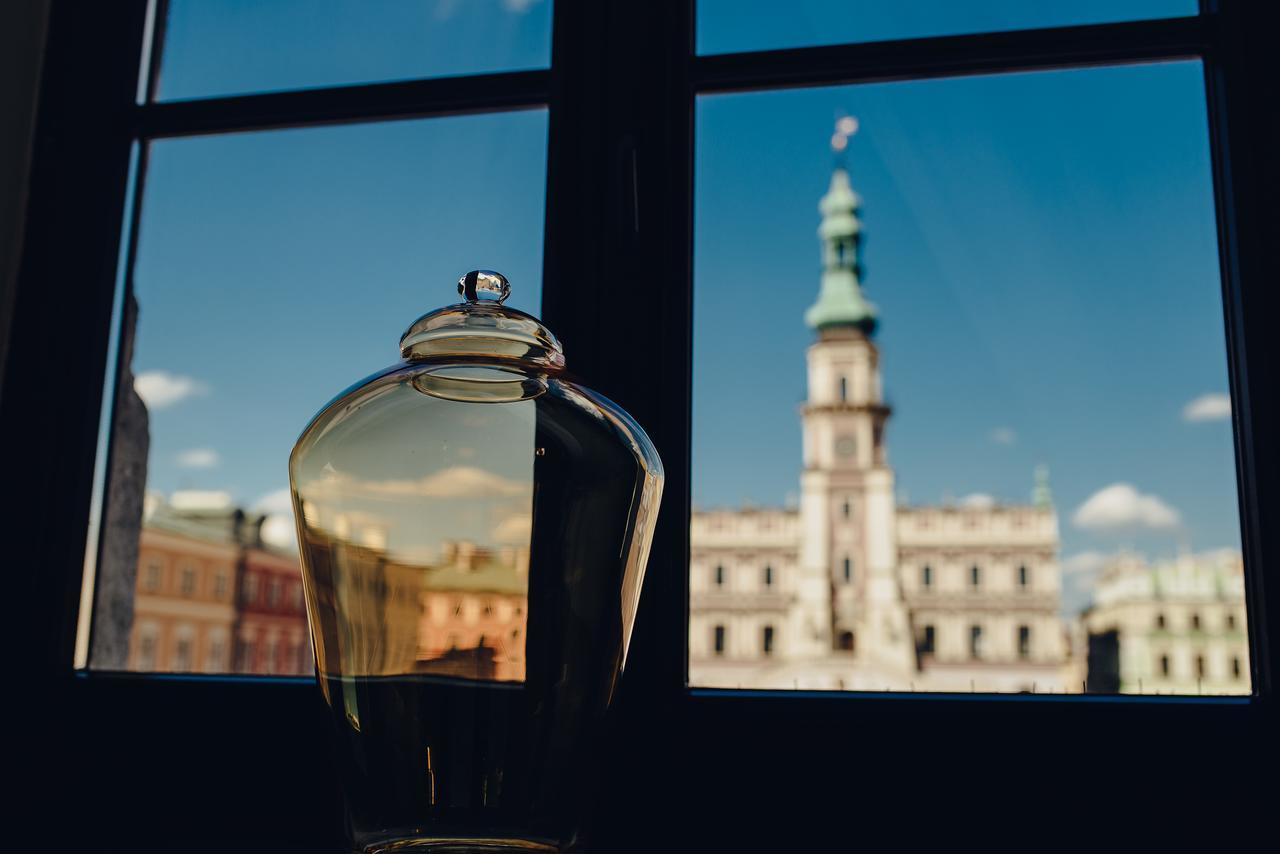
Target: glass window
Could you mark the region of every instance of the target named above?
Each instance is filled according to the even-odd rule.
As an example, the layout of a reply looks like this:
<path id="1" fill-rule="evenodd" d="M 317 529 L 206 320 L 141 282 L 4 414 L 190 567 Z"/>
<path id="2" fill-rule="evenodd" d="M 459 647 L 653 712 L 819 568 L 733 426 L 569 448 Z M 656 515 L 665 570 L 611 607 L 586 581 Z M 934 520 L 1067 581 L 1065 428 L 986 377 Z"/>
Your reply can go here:
<path id="1" fill-rule="evenodd" d="M 258 606 L 278 607 L 286 577 L 298 578 L 295 532 L 284 464 L 302 426 L 341 387 L 397 360 L 399 336 L 415 317 L 457 298 L 453 283 L 480 258 L 504 271 L 514 283 L 510 304 L 537 313 L 540 303 L 547 118 L 545 109 L 509 113 L 163 140 L 151 144 L 132 285 L 135 307 L 123 313 L 121 347 L 130 357 L 118 380 L 121 390 L 112 442 L 116 459 L 130 458 L 145 475 L 145 495 L 133 496 L 108 483 L 104 502 L 142 508 L 133 526 L 105 525 L 98 574 L 131 574 L 118 546 L 131 537 L 150 550 L 160 543 L 181 558 L 229 567 L 245 565 L 239 601 L 219 601 L 202 630 L 231 632 L 237 625 L 251 637 L 284 618 L 301 637 L 307 630 L 304 612 L 256 616 Z M 182 603 L 160 596 L 148 616 L 166 626 L 185 613 Z M 127 665 L 90 654 L 90 667 L 121 669 Z M 180 595 L 191 596 L 199 581 L 183 571 Z M 96 606 L 124 615 L 131 609 L 100 597 Z M 116 630 L 117 620 L 103 620 L 92 636 Z M 254 660 L 249 646 L 240 671 Z"/>
<path id="2" fill-rule="evenodd" d="M 843 577 L 845 582 L 848 583 L 852 581 L 852 573 L 853 575 L 851 558 L 847 556 L 843 559 Z"/>
<path id="3" fill-rule="evenodd" d="M 763 582 L 766 587 L 773 585 L 773 569 L 771 565 L 766 565 L 763 574 Z"/>
<path id="4" fill-rule="evenodd" d="M 196 588 L 197 572 L 194 566 L 190 564 L 184 564 L 180 571 L 180 591 L 183 595 L 188 596 L 193 595 Z"/>
<path id="5" fill-rule="evenodd" d="M 689 679 L 695 685 L 787 690 L 797 684 L 839 690 L 970 691 L 970 678 L 942 661 L 920 661 L 912 648 L 923 624 L 939 625 L 948 612 L 965 611 L 950 655 L 962 657 L 970 625 L 1009 634 L 986 651 L 971 690 L 1078 692 L 1085 681 L 1127 693 L 1150 691 L 1145 642 L 1159 608 L 1190 613 L 1202 591 L 1221 590 L 1239 615 L 1244 593 L 1228 376 L 1202 66 L 1196 61 L 710 95 L 696 101 L 692 475 L 693 503 L 726 517 L 770 507 L 792 515 L 797 589 L 828 592 L 788 604 L 788 617 L 818 630 L 779 636 L 769 667 L 722 666 L 690 645 Z M 897 674 L 885 680 L 881 645 L 844 657 L 841 637 L 883 624 L 895 627 Z M 690 599 L 696 626 L 767 613 L 744 595 L 741 601 Z M 1027 622 L 1025 603 L 1006 595 L 1033 586 L 1057 624 Z M 1018 661 L 1015 626 L 1034 630 L 1034 658 Z M 709 561 L 723 548 L 694 527 L 692 548 Z M 1069 678 L 1089 668 L 1089 638 L 1106 638 L 1091 664 L 1116 674 Z M 835 439 L 854 436 L 860 455 L 841 460 Z M 860 574 L 858 589 L 844 586 L 844 557 Z M 878 602 L 867 594 L 876 589 L 900 591 Z M 1067 643 L 1078 620 L 1085 639 Z M 1159 688 L 1195 692 L 1194 683 Z M 847 499 L 859 511 L 842 518 Z"/>
<path id="6" fill-rule="evenodd" d="M 767 625 L 763 627 L 762 636 L 762 654 L 767 657 L 772 655 L 773 651 L 774 636 L 775 628 L 771 625 Z"/>
<path id="7" fill-rule="evenodd" d="M 722 625 L 716 625 L 714 628 L 714 634 L 713 647 L 714 653 L 718 656 L 723 655 L 725 648 L 726 628 Z"/>
<path id="8" fill-rule="evenodd" d="M 1031 647 L 1031 627 L 1023 625 L 1018 627 L 1018 641 L 1017 646 L 1019 658 L 1025 659 L 1030 657 Z"/>
<path id="9" fill-rule="evenodd" d="M 440 76 L 545 68 L 550 62 L 552 0 L 273 0 L 267 3 L 238 0 L 169 0 L 158 92 L 160 99 L 182 99 Z"/>
<path id="10" fill-rule="evenodd" d="M 793 0 L 785 3 L 767 0 L 697 0 L 697 47 L 699 53 L 719 53 L 974 33 L 1040 27 L 1077 25 L 1197 14 L 1196 0 L 1077 0 L 1049 3 L 1020 0 L 980 0 L 962 3 L 951 0 Z"/>
<path id="11" fill-rule="evenodd" d="M 969 653 L 972 658 L 977 659 L 982 657 L 982 647 L 983 631 L 981 626 L 977 625 L 970 626 Z"/>

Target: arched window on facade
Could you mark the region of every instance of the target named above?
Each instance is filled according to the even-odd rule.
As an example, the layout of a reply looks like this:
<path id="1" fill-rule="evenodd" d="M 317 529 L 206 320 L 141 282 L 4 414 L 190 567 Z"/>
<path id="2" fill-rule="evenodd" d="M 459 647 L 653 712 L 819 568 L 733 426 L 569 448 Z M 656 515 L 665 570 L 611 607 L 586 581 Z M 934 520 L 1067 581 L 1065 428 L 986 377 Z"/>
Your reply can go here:
<path id="1" fill-rule="evenodd" d="M 839 634 L 838 641 L 839 650 L 851 653 L 855 651 L 855 637 L 853 631 L 844 631 Z"/>

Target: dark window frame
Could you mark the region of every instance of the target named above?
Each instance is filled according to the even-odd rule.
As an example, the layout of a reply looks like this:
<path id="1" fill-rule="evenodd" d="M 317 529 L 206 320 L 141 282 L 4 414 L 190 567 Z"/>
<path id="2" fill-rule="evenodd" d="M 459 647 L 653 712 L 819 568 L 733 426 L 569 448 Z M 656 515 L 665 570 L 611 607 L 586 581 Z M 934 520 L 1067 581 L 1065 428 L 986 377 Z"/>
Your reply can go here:
<path id="1" fill-rule="evenodd" d="M 1267 290 L 1280 276 L 1280 261 L 1272 251 L 1280 142 L 1267 81 L 1276 77 L 1274 9 L 1237 0 L 1210 2 L 1198 17 L 694 57 L 692 1 L 556 2 L 551 69 L 134 106 L 147 0 L 53 0 L 31 176 L 29 211 L 0 400 L 0 440 L 22 450 L 8 474 L 28 491 L 13 513 L 12 565 L 43 568 L 14 580 L 25 654 L 15 662 L 15 677 L 50 704 L 15 753 L 35 785 L 74 773 L 91 799 L 55 805 L 58 827 L 107 832 L 143 805 L 154 838 L 201 829 L 210 839 L 327 849 L 341 837 L 341 807 L 331 771 L 326 722 L 310 681 L 74 672 L 71 667 L 100 406 L 115 278 L 124 223 L 132 153 L 136 139 L 550 106 L 543 318 L 569 345 L 570 368 L 630 410 L 655 438 L 668 474 L 664 505 L 614 722 L 621 735 L 609 748 L 599 828 L 615 850 L 642 850 L 697 821 L 723 845 L 733 838 L 733 824 L 704 818 L 735 815 L 766 771 L 770 779 L 827 780 L 833 768 L 877 767 L 874 781 L 843 785 L 828 817 L 819 785 L 769 792 L 774 830 L 800 814 L 830 830 L 848 799 L 907 789 L 920 761 L 976 769 L 999 781 L 1022 759 L 1014 748 L 1052 731 L 1057 755 L 1118 755 L 1154 775 L 1188 764 L 1166 748 L 1186 732 L 1228 731 L 1262 745 L 1275 717 L 1275 636 L 1267 616 L 1280 613 L 1280 584 L 1263 585 L 1263 569 L 1280 560 L 1280 538 L 1263 531 L 1280 500 L 1280 451 L 1260 439 L 1280 433 L 1280 415 L 1266 377 L 1280 374 Z M 699 94 L 1184 59 L 1203 60 L 1208 103 L 1246 571 L 1251 696 L 1243 699 L 1065 697 L 741 692 L 686 688 L 689 543 L 693 106 Z M 1237 809 L 1250 786 L 1222 784 L 1221 760 L 1192 758 L 1223 803 Z M 1027 809 L 1075 794 L 1079 777 L 1066 770 L 1020 804 Z M 941 722 L 973 736 L 938 744 L 915 758 L 912 733 L 937 730 Z M 1161 808 L 1208 792 L 1152 787 Z M 49 383 L 89 376 L 75 394 L 49 395 Z M 584 270 L 612 276 L 610 288 L 577 287 Z M 1090 774 L 1093 798 L 1121 790 Z M 1226 758 L 1245 780 L 1250 750 Z M 761 765 L 760 740 L 778 746 Z M 671 792 L 655 812 L 648 793 Z M 955 816 L 979 802 L 958 796 Z M 678 756 L 680 766 L 650 761 L 656 755 Z M 139 153 L 138 182 L 145 178 L 145 149 Z M 252 773 L 269 756 L 272 774 Z M 117 785 L 125 766 L 132 785 Z"/>

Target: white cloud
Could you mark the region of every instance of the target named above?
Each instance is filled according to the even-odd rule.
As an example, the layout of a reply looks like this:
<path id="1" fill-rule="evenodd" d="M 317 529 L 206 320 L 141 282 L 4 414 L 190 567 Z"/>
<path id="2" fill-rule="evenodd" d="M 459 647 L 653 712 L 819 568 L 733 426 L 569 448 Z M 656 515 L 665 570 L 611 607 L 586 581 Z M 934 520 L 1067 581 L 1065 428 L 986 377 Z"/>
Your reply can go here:
<path id="1" fill-rule="evenodd" d="M 252 506 L 254 510 L 271 514 L 292 514 L 293 508 L 291 494 L 289 488 L 283 488 L 261 496 Z"/>
<path id="2" fill-rule="evenodd" d="M 1061 569 L 1064 574 L 1068 575 L 1091 574 L 1099 572 L 1114 555 L 1098 551 L 1084 551 L 1063 559 L 1061 563 Z"/>
<path id="3" fill-rule="evenodd" d="M 1007 445 L 1011 445 L 1015 443 L 1017 439 L 1017 434 L 1012 428 L 1006 427 L 999 427 L 992 430 L 989 435 L 990 440 L 996 444 Z"/>
<path id="4" fill-rule="evenodd" d="M 382 480 L 370 480 L 356 479 L 337 471 L 329 471 L 326 478 L 315 483 L 309 489 L 310 495 L 316 497 L 342 495 L 384 499 L 396 499 L 412 496 L 418 497 L 463 499 L 530 496 L 532 489 L 532 483 L 510 479 L 483 469 L 471 466 L 453 466 L 418 479 Z"/>
<path id="5" fill-rule="evenodd" d="M 1229 395 L 1220 393 L 1210 393 L 1199 396 L 1187 403 L 1183 409 L 1182 416 L 1185 421 L 1192 422 L 1199 422 L 1229 419 L 1231 415 L 1231 400 Z"/>
<path id="6" fill-rule="evenodd" d="M 531 536 L 531 516 L 527 513 L 519 513 L 508 517 L 498 524 L 492 532 L 492 536 L 495 541 L 504 544 L 528 544 Z"/>
<path id="7" fill-rule="evenodd" d="M 507 11 L 519 14 L 525 13 L 533 6 L 537 4 L 541 0 L 502 0 L 502 5 Z"/>
<path id="8" fill-rule="evenodd" d="M 261 536 L 263 541 L 278 548 L 295 551 L 297 550 L 296 530 L 293 515 L 277 514 L 269 514 L 264 521 L 261 528 Z"/>
<path id="9" fill-rule="evenodd" d="M 996 499 L 991 495 L 983 493 L 972 493 L 959 499 L 959 505 L 965 508 L 983 510 L 993 508 L 997 503 Z"/>
<path id="10" fill-rule="evenodd" d="M 162 370 L 154 370 L 140 373 L 134 377 L 134 388 L 150 410 L 164 409 L 190 397 L 207 393 L 208 389 L 204 383 L 191 377 L 173 374 Z"/>
<path id="11" fill-rule="evenodd" d="M 192 448 L 179 453 L 176 459 L 179 466 L 185 468 L 213 468 L 219 464 L 220 458 L 216 450 L 209 448 Z"/>
<path id="12" fill-rule="evenodd" d="M 1088 530 L 1103 531 L 1130 530 L 1135 529 L 1168 530 L 1176 528 L 1180 523 L 1180 517 L 1177 511 L 1155 495 L 1141 493 L 1128 483 L 1116 483 L 1098 490 L 1076 509 L 1072 520 L 1077 527 Z"/>

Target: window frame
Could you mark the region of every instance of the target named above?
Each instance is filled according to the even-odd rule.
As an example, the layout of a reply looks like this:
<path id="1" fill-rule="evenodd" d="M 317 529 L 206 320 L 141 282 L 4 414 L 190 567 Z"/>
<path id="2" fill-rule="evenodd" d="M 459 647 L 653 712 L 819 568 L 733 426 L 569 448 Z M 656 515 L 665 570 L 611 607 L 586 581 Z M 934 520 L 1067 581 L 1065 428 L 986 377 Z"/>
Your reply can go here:
<path id="1" fill-rule="evenodd" d="M 73 824 L 101 832 L 146 803 L 153 834 L 201 829 L 211 839 L 325 850 L 342 838 L 342 814 L 321 703 L 310 679 L 75 672 L 72 666 L 102 386 L 91 378 L 77 394 L 49 395 L 50 378 L 105 376 L 121 235 L 128 235 L 123 264 L 132 266 L 146 156 L 142 147 L 132 188 L 130 164 L 136 140 L 182 135 L 548 107 L 549 119 L 543 317 L 568 345 L 569 367 L 644 423 L 662 453 L 668 479 L 626 674 L 619 691 L 597 828 L 619 850 L 638 850 L 685 826 L 689 816 L 738 809 L 760 780 L 763 744 L 773 778 L 830 780 L 833 768 L 875 763 L 881 774 L 866 793 L 910 784 L 916 747 L 905 735 L 955 723 L 969 736 L 932 747 L 928 762 L 982 765 L 993 779 L 1022 758 L 982 737 L 999 732 L 1015 745 L 1053 731 L 1055 754 L 1120 753 L 1152 775 L 1187 763 L 1162 751 L 1184 732 L 1228 732 L 1261 745 L 1275 720 L 1275 637 L 1267 616 L 1280 613 L 1280 583 L 1264 586 L 1264 567 L 1280 565 L 1280 535 L 1266 536 L 1262 523 L 1280 503 L 1280 451 L 1260 439 L 1280 434 L 1280 414 L 1267 383 L 1280 364 L 1268 325 L 1269 283 L 1280 279 L 1280 262 L 1270 250 L 1280 135 L 1267 109 L 1278 61 L 1266 38 L 1276 10 L 1238 0 L 1207 3 L 1197 17 L 695 56 L 693 0 L 555 3 L 551 69 L 134 105 L 139 65 L 151 20 L 147 0 L 52 0 L 25 235 L 0 405 L 0 434 L 7 447 L 22 447 L 10 479 L 31 491 L 14 513 L 14 565 L 48 567 L 16 580 L 25 650 L 15 675 L 53 703 L 15 759 L 40 780 L 74 772 L 100 796 L 75 803 Z M 1196 58 L 1204 64 L 1245 558 L 1251 695 L 1244 699 L 745 692 L 687 688 L 692 297 L 694 104 L 699 94 L 1131 63 Z M 774 828 L 801 813 L 826 828 L 825 797 L 812 786 L 770 795 Z M 651 815 L 638 830 L 634 813 L 659 788 L 689 797 Z M 583 271 L 609 270 L 610 288 L 578 285 Z M 1255 760 L 1243 749 L 1226 761 L 1242 773 Z M 1056 784 L 1064 798 L 1082 778 L 1066 772 Z M 113 788 L 120 767 L 131 767 L 134 786 Z M 721 843 L 734 837 L 724 822 L 706 822 Z M 1214 796 L 1240 799 L 1238 787 L 1220 785 Z M 677 755 L 680 773 L 649 758 Z M 231 803 L 271 805 L 257 809 L 210 809 Z M 1208 772 L 1222 760 L 1192 758 Z M 897 736 L 866 742 L 865 731 Z M 51 764 L 44 744 L 62 746 Z M 273 773 L 253 773 L 266 756 Z M 146 65 L 154 82 L 158 49 Z M 1102 791 L 1122 790 L 1089 778 Z"/>

